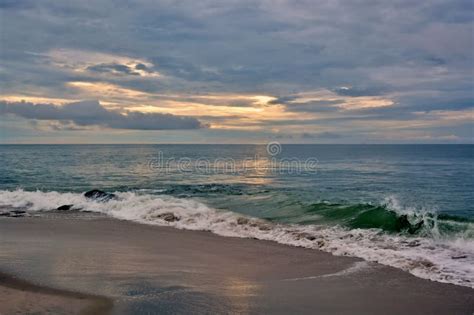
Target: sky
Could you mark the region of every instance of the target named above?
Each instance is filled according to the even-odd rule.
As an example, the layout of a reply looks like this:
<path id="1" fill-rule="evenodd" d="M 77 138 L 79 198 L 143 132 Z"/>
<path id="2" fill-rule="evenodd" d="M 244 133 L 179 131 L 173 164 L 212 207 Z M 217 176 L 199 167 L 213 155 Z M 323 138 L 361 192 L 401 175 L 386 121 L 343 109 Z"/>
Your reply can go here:
<path id="1" fill-rule="evenodd" d="M 202 0 L 198 1 L 126 0 L 65 1 L 47 0 L 0 0 L 0 143 L 264 143 L 270 141 L 285 143 L 474 143 L 474 12 L 472 0 L 394 1 L 354 0 L 350 1 L 287 0 Z"/>

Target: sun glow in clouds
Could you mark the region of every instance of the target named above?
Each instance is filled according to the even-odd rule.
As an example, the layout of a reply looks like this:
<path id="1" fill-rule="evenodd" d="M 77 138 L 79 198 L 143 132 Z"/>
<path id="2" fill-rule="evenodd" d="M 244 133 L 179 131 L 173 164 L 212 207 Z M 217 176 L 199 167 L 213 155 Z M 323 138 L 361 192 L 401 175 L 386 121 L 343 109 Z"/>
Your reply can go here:
<path id="1" fill-rule="evenodd" d="M 62 105 L 68 103 L 78 101 L 77 99 L 72 99 L 54 98 L 37 96 L 23 95 L 3 95 L 5 96 L 0 96 L 0 100 L 8 102 L 29 102 L 38 104 L 45 103 L 58 105 Z"/>
<path id="2" fill-rule="evenodd" d="M 318 102 L 330 104 L 334 101 L 334 104 L 324 106 L 332 106 L 337 107 L 343 110 L 355 110 L 391 106 L 395 104 L 391 99 L 377 96 L 358 96 L 356 97 L 339 95 L 332 91 L 323 88 L 322 90 L 306 92 L 295 94 L 288 104 L 296 104 L 293 106 L 298 106 L 298 104 L 306 104 L 312 102 Z M 342 87 L 339 89 L 348 90 L 350 89 L 347 87 Z"/>

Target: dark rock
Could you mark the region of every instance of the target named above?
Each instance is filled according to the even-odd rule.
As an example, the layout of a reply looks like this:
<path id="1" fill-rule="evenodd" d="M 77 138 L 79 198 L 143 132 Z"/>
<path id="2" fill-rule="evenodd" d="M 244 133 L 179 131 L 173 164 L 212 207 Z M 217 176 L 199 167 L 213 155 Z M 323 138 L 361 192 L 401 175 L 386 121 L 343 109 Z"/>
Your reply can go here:
<path id="1" fill-rule="evenodd" d="M 108 201 L 116 198 L 116 195 L 114 194 L 105 192 L 100 190 L 95 189 L 93 190 L 87 191 L 84 195 L 85 197 L 89 199 L 93 199 L 101 201 Z"/>
<path id="2" fill-rule="evenodd" d="M 450 258 L 455 259 L 462 259 L 467 258 L 467 255 L 459 255 L 457 256 L 453 256 Z"/>
<path id="3" fill-rule="evenodd" d="M 157 217 L 162 219 L 168 222 L 173 222 L 178 221 L 181 219 L 173 214 L 175 213 L 168 212 L 167 213 L 159 214 Z"/>
<path id="4" fill-rule="evenodd" d="M 67 204 L 69 205 L 63 205 L 58 207 L 56 210 L 63 211 L 72 210 L 70 209 L 74 206 L 71 204 Z"/>

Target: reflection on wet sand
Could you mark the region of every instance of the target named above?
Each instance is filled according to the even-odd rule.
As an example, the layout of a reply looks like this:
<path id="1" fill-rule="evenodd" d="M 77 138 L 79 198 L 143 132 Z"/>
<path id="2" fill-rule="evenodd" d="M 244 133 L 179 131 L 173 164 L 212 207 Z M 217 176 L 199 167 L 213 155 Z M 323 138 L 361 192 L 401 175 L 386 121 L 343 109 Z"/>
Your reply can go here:
<path id="1" fill-rule="evenodd" d="M 112 314 L 142 314 L 236 313 L 240 314 L 259 313 L 312 313 L 316 309 L 336 312 L 341 310 L 341 305 L 350 310 L 358 309 L 363 313 L 374 313 L 390 310 L 395 314 L 418 307 L 434 313 L 450 313 L 467 310 L 474 304 L 472 289 L 441 284 L 419 279 L 401 271 L 382 266 L 365 268 L 363 273 L 340 273 L 351 267 L 357 259 L 333 256 L 318 251 L 289 247 L 270 242 L 233 238 L 223 238 L 209 233 L 150 226 L 92 216 L 87 219 L 70 219 L 69 215 L 58 215 L 51 217 L 8 219 L 0 219 L 0 270 L 13 274 L 37 284 L 65 290 L 109 297 L 113 302 Z M 361 299 L 370 295 L 376 303 L 360 303 Z M 307 278 L 314 276 L 306 281 L 280 281 L 286 279 Z M 337 277 L 319 277 L 319 275 L 341 274 Z M 416 292 L 426 292 L 421 297 Z"/>

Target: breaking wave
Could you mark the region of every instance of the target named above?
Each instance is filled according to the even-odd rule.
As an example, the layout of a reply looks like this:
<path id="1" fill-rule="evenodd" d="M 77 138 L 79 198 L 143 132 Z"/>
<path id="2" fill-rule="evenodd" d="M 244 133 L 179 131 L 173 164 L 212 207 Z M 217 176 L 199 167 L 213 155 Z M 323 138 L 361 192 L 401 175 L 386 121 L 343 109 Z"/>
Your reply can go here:
<path id="1" fill-rule="evenodd" d="M 88 199 L 77 193 L 68 193 L 14 190 L 8 191 L 2 190 L 0 194 L 0 212 L 13 209 L 24 211 L 28 214 L 39 214 L 44 211 L 56 210 L 61 205 L 72 204 L 72 210 L 98 212 L 114 218 L 146 224 L 175 227 L 181 229 L 209 231 L 222 236 L 250 238 L 273 241 L 283 244 L 318 249 L 338 255 L 352 256 L 402 269 L 416 276 L 436 281 L 456 284 L 474 288 L 474 222 L 463 218 L 400 207 L 394 198 L 387 199 L 379 205 L 363 204 L 346 205 L 322 202 L 308 206 L 297 223 L 285 223 L 251 217 L 232 212 L 215 209 L 193 199 L 134 192 L 115 192 L 117 198 L 106 202 Z"/>

